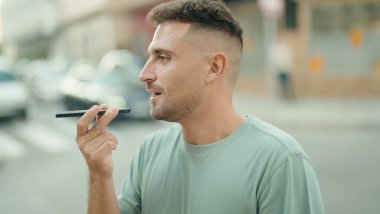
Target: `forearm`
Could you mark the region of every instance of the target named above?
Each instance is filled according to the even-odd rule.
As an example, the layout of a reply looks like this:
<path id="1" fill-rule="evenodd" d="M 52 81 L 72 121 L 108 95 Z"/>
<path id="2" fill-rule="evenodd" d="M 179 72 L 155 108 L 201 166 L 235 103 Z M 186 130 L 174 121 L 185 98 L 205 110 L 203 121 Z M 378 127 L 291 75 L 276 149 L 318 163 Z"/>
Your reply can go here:
<path id="1" fill-rule="evenodd" d="M 120 213 L 117 200 L 112 177 L 106 178 L 95 176 L 90 175 L 89 182 L 90 183 L 89 188 L 88 214 L 118 214 Z"/>

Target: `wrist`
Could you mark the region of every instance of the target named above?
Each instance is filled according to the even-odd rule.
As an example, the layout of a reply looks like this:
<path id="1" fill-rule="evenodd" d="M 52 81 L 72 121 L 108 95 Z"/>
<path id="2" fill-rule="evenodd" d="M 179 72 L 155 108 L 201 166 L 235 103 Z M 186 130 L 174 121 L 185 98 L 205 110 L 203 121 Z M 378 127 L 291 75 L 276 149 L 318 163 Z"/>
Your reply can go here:
<path id="1" fill-rule="evenodd" d="M 112 182 L 113 178 L 112 173 L 103 173 L 91 172 L 90 170 L 89 175 L 90 180 L 95 181 L 107 181 L 111 180 Z"/>

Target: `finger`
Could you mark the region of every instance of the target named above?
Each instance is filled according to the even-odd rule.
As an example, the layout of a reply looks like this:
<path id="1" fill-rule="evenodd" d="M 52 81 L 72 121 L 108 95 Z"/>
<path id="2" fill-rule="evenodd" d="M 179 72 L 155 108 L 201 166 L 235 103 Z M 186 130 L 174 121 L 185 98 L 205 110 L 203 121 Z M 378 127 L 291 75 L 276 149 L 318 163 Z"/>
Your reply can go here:
<path id="1" fill-rule="evenodd" d="M 107 131 L 106 126 L 107 125 L 103 125 L 100 123 L 96 122 L 88 131 L 85 136 L 82 137 L 81 141 L 90 141 L 95 138 L 104 133 Z M 103 104 L 99 106 L 99 110 L 104 110 L 109 108 L 105 105 Z M 96 121 L 98 121 L 100 118 L 99 114 Z M 101 117 L 103 116 L 105 115 L 101 115 Z"/>
<path id="2" fill-rule="evenodd" d="M 117 145 L 117 138 L 113 135 L 107 132 L 107 133 L 102 134 L 97 137 L 90 142 L 85 145 L 82 147 L 84 151 L 82 151 L 87 153 L 93 151 L 94 151 L 105 142 L 108 141 L 112 141 L 116 142 L 115 144 Z"/>
<path id="3" fill-rule="evenodd" d="M 106 143 L 111 144 L 111 147 L 113 150 L 116 149 L 118 142 L 116 137 L 111 134 L 108 133 L 104 135 L 103 134 L 101 138 L 98 138 L 94 141 L 93 148 L 95 150 L 102 146 L 102 145 Z"/>
<path id="4" fill-rule="evenodd" d="M 98 162 L 98 163 L 101 162 L 107 158 L 107 156 L 111 156 L 114 145 L 114 142 L 109 140 L 104 142 L 95 150 L 89 151 L 88 153 L 84 153 L 85 156 L 87 161 L 91 163 Z"/>
<path id="5" fill-rule="evenodd" d="M 109 109 L 108 109 L 104 115 L 96 122 L 94 126 L 99 126 L 103 128 L 104 128 L 116 117 L 118 113 L 118 109 L 114 107 L 113 107 Z"/>
<path id="6" fill-rule="evenodd" d="M 87 133 L 88 131 L 88 126 L 90 122 L 94 119 L 99 111 L 99 107 L 96 105 L 94 105 L 78 120 L 77 125 L 77 136 L 81 136 Z"/>
<path id="7" fill-rule="evenodd" d="M 101 104 L 99 107 L 100 110 L 107 110 L 108 108 L 108 106 L 104 104 Z M 98 120 L 99 119 L 104 115 L 98 115 L 96 119 Z"/>
<path id="8" fill-rule="evenodd" d="M 77 136 L 77 142 L 80 147 L 85 143 L 85 144 L 89 144 L 92 141 L 99 136 L 107 132 L 106 128 L 104 128 L 100 126 L 95 126 L 95 125 L 89 129 L 86 134 L 81 136 Z"/>
<path id="9" fill-rule="evenodd" d="M 102 141 L 104 141 L 107 139 L 99 140 L 98 139 L 98 138 L 102 138 L 101 136 L 105 134 L 105 133 L 96 132 L 92 130 L 91 130 L 85 135 L 84 135 L 77 139 L 77 142 L 80 149 L 83 153 L 90 153 L 93 148 L 94 147 L 98 147 Z M 96 145 L 93 145 L 94 144 Z"/>
<path id="10" fill-rule="evenodd" d="M 109 140 L 105 142 L 96 149 L 95 154 L 98 156 L 104 156 L 109 154 L 115 149 L 117 144 L 116 143 L 116 142 Z"/>

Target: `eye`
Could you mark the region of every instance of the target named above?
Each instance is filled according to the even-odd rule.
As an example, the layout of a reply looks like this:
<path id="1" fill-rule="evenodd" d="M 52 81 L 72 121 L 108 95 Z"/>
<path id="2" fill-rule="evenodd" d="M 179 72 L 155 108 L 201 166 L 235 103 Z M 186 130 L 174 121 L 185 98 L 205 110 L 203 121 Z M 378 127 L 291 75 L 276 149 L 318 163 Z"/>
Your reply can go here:
<path id="1" fill-rule="evenodd" d="M 158 57 L 158 61 L 162 64 L 166 64 L 170 61 L 170 57 L 168 55 L 164 54 L 159 54 Z"/>

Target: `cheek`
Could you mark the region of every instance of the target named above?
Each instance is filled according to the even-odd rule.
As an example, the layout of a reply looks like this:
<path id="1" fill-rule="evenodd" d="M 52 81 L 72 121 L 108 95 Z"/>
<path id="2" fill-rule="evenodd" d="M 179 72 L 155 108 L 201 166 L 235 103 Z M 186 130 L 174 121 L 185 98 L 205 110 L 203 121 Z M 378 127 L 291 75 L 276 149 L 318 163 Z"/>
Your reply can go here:
<path id="1" fill-rule="evenodd" d="M 199 75 L 200 81 L 202 84 L 206 84 L 206 81 L 209 73 L 210 67 L 208 64 L 202 64 L 204 65 L 200 66 L 199 71 L 200 69 L 200 73 Z"/>
<path id="2" fill-rule="evenodd" d="M 207 65 L 194 62 L 195 61 L 179 61 L 166 66 L 162 66 L 161 69 L 158 69 L 157 74 L 159 81 L 159 83 L 163 86 L 167 93 L 173 93 L 176 91 L 181 91 L 181 93 L 186 93 L 185 89 L 190 91 L 194 90 L 194 87 L 197 87 L 198 91 L 205 81 L 206 76 L 207 78 Z"/>

